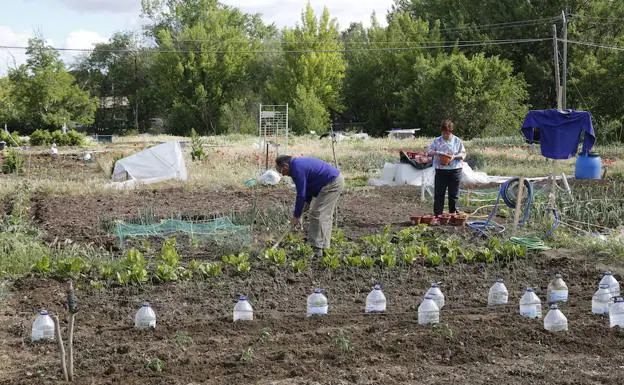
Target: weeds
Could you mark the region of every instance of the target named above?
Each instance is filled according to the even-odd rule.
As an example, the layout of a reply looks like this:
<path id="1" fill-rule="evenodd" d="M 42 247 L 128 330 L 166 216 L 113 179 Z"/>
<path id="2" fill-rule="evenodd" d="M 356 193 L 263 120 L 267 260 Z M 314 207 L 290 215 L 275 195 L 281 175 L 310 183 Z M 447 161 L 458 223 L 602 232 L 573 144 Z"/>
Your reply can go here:
<path id="1" fill-rule="evenodd" d="M 246 364 L 251 363 L 253 360 L 253 356 L 254 352 L 252 347 L 250 346 L 245 349 L 242 352 L 240 356 L 240 361 Z"/>
<path id="2" fill-rule="evenodd" d="M 165 370 L 165 361 L 161 360 L 162 359 L 155 357 L 157 358 L 154 358 L 150 359 L 146 365 L 147 368 L 154 372 L 164 372 Z"/>
<path id="3" fill-rule="evenodd" d="M 350 354 L 353 350 L 350 339 L 348 335 L 344 330 L 341 329 L 332 335 L 330 333 L 331 341 L 332 345 L 338 349 L 342 355 Z"/>

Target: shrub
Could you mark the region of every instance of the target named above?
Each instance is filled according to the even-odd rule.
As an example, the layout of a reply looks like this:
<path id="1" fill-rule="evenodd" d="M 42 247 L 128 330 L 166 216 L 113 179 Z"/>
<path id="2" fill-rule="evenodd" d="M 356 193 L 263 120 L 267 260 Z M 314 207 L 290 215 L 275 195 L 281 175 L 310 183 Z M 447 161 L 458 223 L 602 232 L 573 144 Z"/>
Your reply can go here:
<path id="1" fill-rule="evenodd" d="M 19 172 L 22 168 L 24 161 L 23 157 L 17 150 L 13 149 L 9 149 L 5 154 L 4 161 L 2 167 L 2 171 L 6 174 L 10 173 Z"/>
<path id="2" fill-rule="evenodd" d="M 35 130 L 30 136 L 30 145 L 35 146 L 42 146 L 49 145 L 51 142 L 51 134 L 49 131 L 45 130 Z"/>

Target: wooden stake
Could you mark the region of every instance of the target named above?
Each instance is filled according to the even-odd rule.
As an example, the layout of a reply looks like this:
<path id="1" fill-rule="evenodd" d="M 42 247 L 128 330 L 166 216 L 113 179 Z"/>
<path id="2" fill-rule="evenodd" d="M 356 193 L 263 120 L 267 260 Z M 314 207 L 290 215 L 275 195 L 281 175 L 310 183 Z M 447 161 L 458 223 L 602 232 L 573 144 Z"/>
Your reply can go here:
<path id="1" fill-rule="evenodd" d="M 69 381 L 69 379 L 66 361 L 66 357 L 64 345 L 61 335 L 59 319 L 56 315 L 52 315 L 53 320 L 55 325 L 55 332 L 58 346 L 60 354 L 61 363 L 63 371 L 65 381 Z"/>
<path id="2" fill-rule="evenodd" d="M 524 189 L 524 176 L 520 176 L 519 184 L 517 196 L 517 200 L 515 210 L 513 229 L 514 234 L 515 233 L 517 229 L 520 217 L 521 207 L 522 207 L 521 202 L 523 197 Z"/>
<path id="3" fill-rule="evenodd" d="M 73 381 L 74 368 L 73 345 L 74 324 L 75 320 L 75 314 L 70 314 L 68 332 L 68 346 L 69 366 L 68 364 L 69 372 L 69 381 Z"/>

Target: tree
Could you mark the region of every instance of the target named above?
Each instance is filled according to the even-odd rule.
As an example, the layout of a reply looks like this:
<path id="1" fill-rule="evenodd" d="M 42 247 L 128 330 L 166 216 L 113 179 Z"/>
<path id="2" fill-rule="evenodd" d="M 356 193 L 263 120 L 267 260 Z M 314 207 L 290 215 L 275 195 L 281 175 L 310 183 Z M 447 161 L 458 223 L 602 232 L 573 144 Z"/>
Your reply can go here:
<path id="1" fill-rule="evenodd" d="M 12 90 L 12 86 L 10 81 L 8 77 L 0 78 L 0 125 L 9 124 L 14 123 L 16 119 L 16 114 L 14 102 L 11 95 Z"/>
<path id="2" fill-rule="evenodd" d="M 329 11 L 325 7 L 319 20 L 317 19 L 309 2 L 301 16 L 301 24 L 292 29 L 286 28 L 283 32 L 283 40 L 284 60 L 278 69 L 275 77 L 269 86 L 269 92 L 275 102 L 284 103 L 294 100 L 298 96 L 305 99 L 309 97 L 316 98 L 322 103 L 323 108 L 341 112 L 344 108 L 341 93 L 346 66 L 342 51 L 343 47 L 339 38 L 338 25 L 336 19 L 330 19 Z M 307 128 L 295 125 L 293 129 L 301 131 Z"/>
<path id="3" fill-rule="evenodd" d="M 293 104 L 293 113 L 292 122 L 294 126 L 299 128 L 300 132 L 306 132 L 311 131 L 322 132 L 326 131 L 329 125 L 330 117 L 328 112 L 320 98 L 315 94 L 313 90 L 307 90 L 303 85 L 297 85 L 296 94 Z"/>
<path id="4" fill-rule="evenodd" d="M 42 38 L 31 38 L 26 51 L 27 58 L 26 63 L 8 72 L 11 85 L 10 95 L 15 104 L 16 116 L 24 125 L 34 128 L 51 128 L 74 122 L 80 124 L 88 124 L 93 123 L 97 100 L 90 97 L 88 93 L 80 89 L 74 82 L 74 77 L 66 71 L 64 65 L 60 59 L 58 52 L 46 45 Z"/>
<path id="5" fill-rule="evenodd" d="M 469 139 L 475 137 L 509 134 L 517 131 L 528 109 L 525 103 L 527 97 L 526 84 L 521 76 L 515 76 L 510 62 L 495 57 L 487 58 L 481 53 L 470 59 L 460 53 L 449 55 L 444 54 L 434 60 L 427 72 L 404 92 L 406 116 L 412 114 L 414 120 L 420 120 L 426 129 L 424 134 L 433 135 L 438 133 L 440 123 L 443 119 L 450 118 L 455 122 L 462 136 Z"/>
<path id="6" fill-rule="evenodd" d="M 427 23 L 417 19 L 413 19 L 406 13 L 394 13 L 386 29 L 380 26 L 373 15 L 370 29 L 366 29 L 360 24 L 354 24 L 343 35 L 344 43 L 348 48 L 346 56 L 348 65 L 344 91 L 349 113 L 354 120 L 362 122 L 368 133 L 379 135 L 394 127 L 411 127 L 421 123 L 402 113 L 403 100 L 401 94 L 408 86 L 414 82 L 429 65 L 427 59 L 438 50 L 423 50 L 419 48 L 429 42 L 438 40 L 437 31 L 431 31 Z M 407 46 L 415 47 L 413 49 L 403 49 Z"/>
<path id="7" fill-rule="evenodd" d="M 150 30 L 162 52 L 157 55 L 154 65 L 155 82 L 159 85 L 158 96 L 168 104 L 168 128 L 171 133 L 188 134 L 191 127 L 196 127 L 201 134 L 217 134 L 225 131 L 228 127 L 219 127 L 221 107 L 232 100 L 248 97 L 250 88 L 248 85 L 253 77 L 248 71 L 254 60 L 254 51 L 259 49 L 261 40 L 271 31 L 263 27 L 258 17 L 247 15 L 234 8 L 219 3 L 215 0 L 179 0 L 153 1 L 145 0 L 143 4 L 145 13 L 154 21 Z"/>

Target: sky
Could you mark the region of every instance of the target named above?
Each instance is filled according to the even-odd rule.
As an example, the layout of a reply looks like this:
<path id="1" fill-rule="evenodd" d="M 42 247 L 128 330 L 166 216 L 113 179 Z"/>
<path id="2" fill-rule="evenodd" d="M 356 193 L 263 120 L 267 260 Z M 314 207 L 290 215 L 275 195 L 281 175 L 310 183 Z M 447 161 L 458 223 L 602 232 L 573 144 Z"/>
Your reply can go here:
<path id="1" fill-rule="evenodd" d="M 0 46 L 26 46 L 29 38 L 36 34 L 42 35 L 52 46 L 73 49 L 86 49 L 93 48 L 94 44 L 107 41 L 112 34 L 119 31 L 140 30 L 142 22 L 140 4 L 142 0 L 0 0 Z M 310 4 L 319 15 L 325 5 L 328 9 L 331 17 L 337 18 L 340 28 L 345 30 L 351 22 L 360 22 L 369 26 L 371 14 L 375 12 L 380 23 L 385 25 L 385 17 L 394 0 L 310 0 Z M 308 0 L 220 0 L 225 4 L 236 7 L 247 13 L 260 13 L 265 23 L 275 23 L 278 27 L 293 26 L 299 21 L 301 12 Z M 6 75 L 8 69 L 25 62 L 24 50 L 0 48 L 0 76 Z M 71 63 L 79 53 L 65 52 L 61 55 L 66 63 Z"/>

